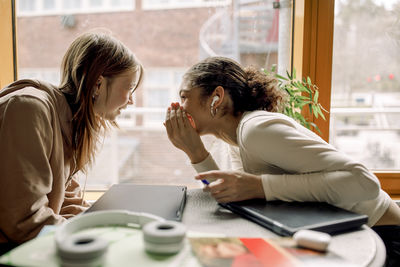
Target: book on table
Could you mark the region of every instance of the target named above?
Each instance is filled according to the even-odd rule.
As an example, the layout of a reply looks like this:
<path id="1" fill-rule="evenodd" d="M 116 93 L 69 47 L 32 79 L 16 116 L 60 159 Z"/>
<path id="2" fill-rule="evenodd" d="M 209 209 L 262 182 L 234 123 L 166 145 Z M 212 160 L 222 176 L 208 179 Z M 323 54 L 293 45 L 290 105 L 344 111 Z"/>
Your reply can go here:
<path id="1" fill-rule="evenodd" d="M 368 216 L 355 213 L 326 203 L 318 202 L 295 202 L 273 201 L 266 201 L 263 199 L 252 199 L 244 201 L 225 203 L 219 203 L 219 205 L 256 223 L 267 228 L 272 231 L 282 236 L 291 236 L 299 230 L 304 229 L 314 230 L 333 234 L 358 228 L 368 222 Z"/>

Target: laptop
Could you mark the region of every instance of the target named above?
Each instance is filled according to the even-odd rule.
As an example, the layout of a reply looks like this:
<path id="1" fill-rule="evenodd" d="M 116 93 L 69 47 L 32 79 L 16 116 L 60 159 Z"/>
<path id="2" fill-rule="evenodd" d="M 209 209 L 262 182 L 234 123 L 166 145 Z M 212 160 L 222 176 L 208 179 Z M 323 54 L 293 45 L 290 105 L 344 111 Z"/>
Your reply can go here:
<path id="1" fill-rule="evenodd" d="M 98 199 L 85 213 L 101 210 L 105 210 L 120 209 L 137 212 L 144 212 L 160 216 L 167 220 L 181 221 L 184 207 L 186 202 L 187 186 L 153 185 L 119 184 L 115 184 Z"/>
<path id="2" fill-rule="evenodd" d="M 318 202 L 295 202 L 273 201 L 266 201 L 262 199 L 254 199 L 239 202 L 219 203 L 219 205 L 256 223 L 282 236 L 291 236 L 299 230 L 306 229 L 320 231 L 333 234 L 358 228 L 368 222 L 368 216 L 354 213 L 331 205 L 326 203 Z"/>

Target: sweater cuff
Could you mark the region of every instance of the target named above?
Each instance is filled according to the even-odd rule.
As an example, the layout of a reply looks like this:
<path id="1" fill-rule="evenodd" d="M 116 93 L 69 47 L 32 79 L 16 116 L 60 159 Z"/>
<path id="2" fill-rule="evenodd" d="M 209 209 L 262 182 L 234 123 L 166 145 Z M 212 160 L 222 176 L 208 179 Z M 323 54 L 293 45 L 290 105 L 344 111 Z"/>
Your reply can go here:
<path id="1" fill-rule="evenodd" d="M 268 181 L 269 175 L 265 174 L 263 175 L 261 175 L 261 179 L 264 192 L 266 201 L 276 200 L 272 196 L 272 190 Z"/>
<path id="2" fill-rule="evenodd" d="M 207 158 L 201 162 L 194 164 L 192 164 L 193 168 L 199 173 L 207 171 L 215 170 L 219 170 L 219 168 L 218 166 L 211 155 L 210 153 Z"/>

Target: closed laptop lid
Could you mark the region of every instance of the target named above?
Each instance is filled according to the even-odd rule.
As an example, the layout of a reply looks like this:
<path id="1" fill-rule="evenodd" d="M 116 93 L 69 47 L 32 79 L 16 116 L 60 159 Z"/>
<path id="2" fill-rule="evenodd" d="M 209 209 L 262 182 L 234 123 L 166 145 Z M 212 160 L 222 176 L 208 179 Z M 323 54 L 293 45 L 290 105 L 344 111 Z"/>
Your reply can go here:
<path id="1" fill-rule="evenodd" d="M 362 215 L 336 207 L 326 203 L 316 202 L 295 202 L 273 201 L 267 201 L 260 199 L 254 199 L 245 201 L 228 203 L 220 205 L 267 228 L 280 235 L 286 236 L 290 236 L 299 230 L 304 229 L 316 230 L 329 233 L 331 234 L 341 232 L 359 227 L 368 221 L 367 215 Z"/>
<path id="2" fill-rule="evenodd" d="M 144 212 L 160 216 L 168 220 L 172 220 L 181 221 L 186 199 L 186 194 L 187 188 L 183 186 L 155 185 L 116 184 L 115 184 L 98 199 L 86 212 L 90 212 L 100 210 L 123 209 L 136 212 Z"/>

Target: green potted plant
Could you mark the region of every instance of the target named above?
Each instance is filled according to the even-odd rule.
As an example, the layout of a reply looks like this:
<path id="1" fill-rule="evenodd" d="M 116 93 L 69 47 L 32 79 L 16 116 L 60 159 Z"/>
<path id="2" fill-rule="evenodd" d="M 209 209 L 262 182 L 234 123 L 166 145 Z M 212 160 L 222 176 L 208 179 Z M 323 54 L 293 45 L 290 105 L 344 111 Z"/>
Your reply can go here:
<path id="1" fill-rule="evenodd" d="M 292 76 L 288 71 L 286 73 L 287 77 L 285 77 L 276 73 L 276 65 L 273 65 L 270 71 L 264 69 L 264 73 L 275 76 L 278 81 L 278 87 L 286 92 L 287 98 L 281 112 L 290 117 L 309 129 L 313 127 L 321 134 L 320 130 L 316 124 L 311 121 L 313 117 L 317 118 L 320 117 L 326 120 L 324 113 L 329 112 L 322 107 L 322 106 L 319 102 L 319 94 L 318 87 L 312 83 L 310 77 L 304 78 L 301 80 L 296 79 L 296 72 L 294 68 Z M 310 116 L 306 118 L 301 112 L 304 106 L 308 106 Z"/>

